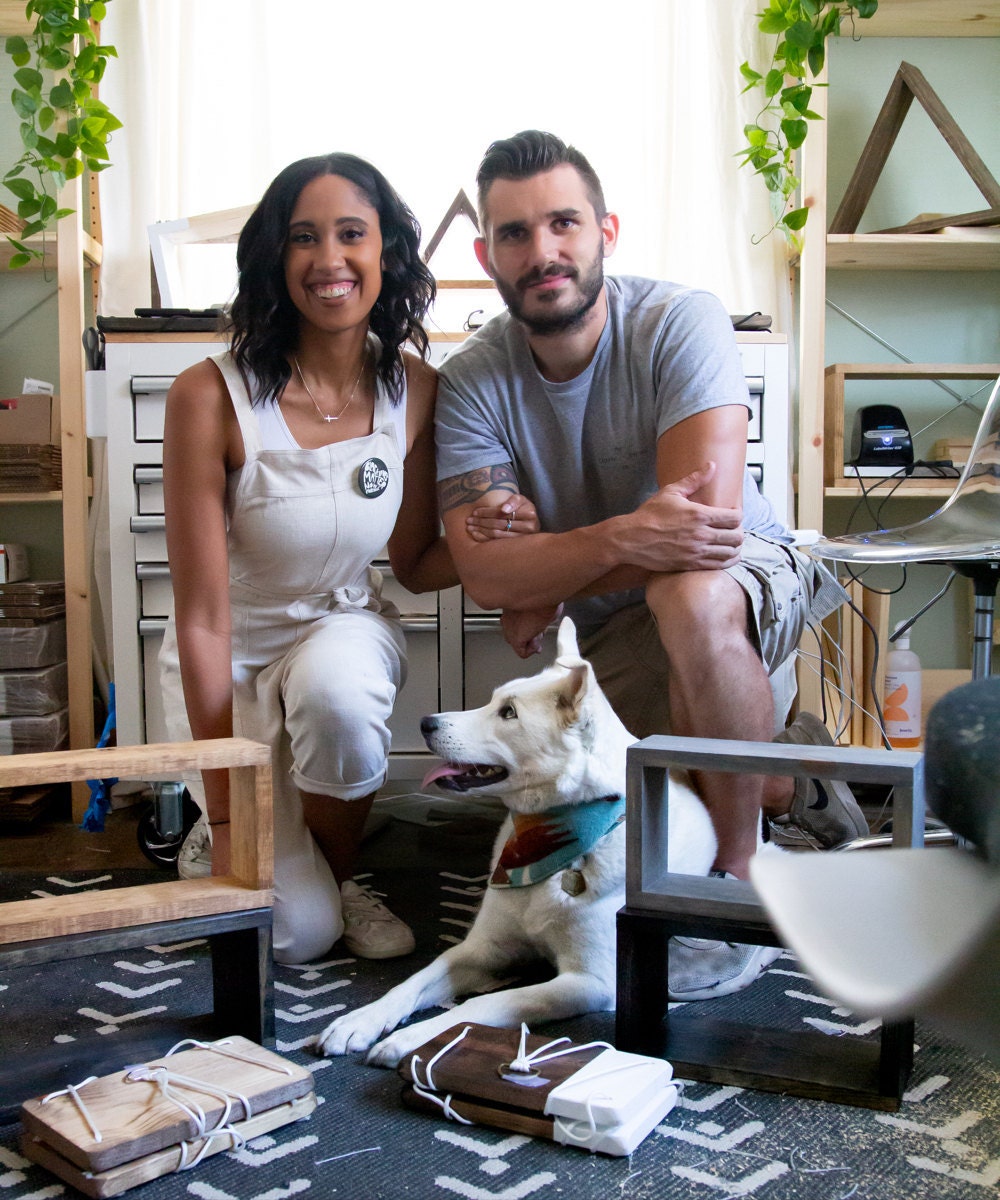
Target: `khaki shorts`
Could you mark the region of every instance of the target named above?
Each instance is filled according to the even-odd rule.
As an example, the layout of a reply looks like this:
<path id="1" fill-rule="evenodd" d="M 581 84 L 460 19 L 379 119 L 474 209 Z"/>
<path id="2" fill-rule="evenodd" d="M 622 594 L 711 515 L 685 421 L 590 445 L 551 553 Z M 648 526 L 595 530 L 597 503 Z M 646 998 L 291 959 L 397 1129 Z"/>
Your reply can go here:
<path id="1" fill-rule="evenodd" d="M 748 598 L 749 637 L 768 672 L 775 704 L 775 732 L 783 729 L 797 689 L 794 667 L 795 652 L 808 622 L 820 620 L 841 605 L 847 595 L 824 566 L 790 546 L 753 534 L 746 534 L 740 563 L 725 570 L 740 586 Z M 667 660 L 652 616 L 646 604 L 636 604 L 618 611 L 595 633 L 581 639 L 581 652 L 592 664 L 599 681 L 625 727 L 638 738 L 670 732 Z"/>

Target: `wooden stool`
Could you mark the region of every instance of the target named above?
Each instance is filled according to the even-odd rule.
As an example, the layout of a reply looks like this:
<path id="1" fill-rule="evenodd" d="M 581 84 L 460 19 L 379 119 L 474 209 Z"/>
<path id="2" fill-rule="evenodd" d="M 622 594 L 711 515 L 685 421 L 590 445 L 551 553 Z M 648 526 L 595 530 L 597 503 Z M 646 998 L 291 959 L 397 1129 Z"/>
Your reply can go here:
<path id="1" fill-rule="evenodd" d="M 752 886 L 747 882 L 676 874 L 666 871 L 670 767 L 774 775 L 797 775 L 894 786 L 893 844 L 901 847 L 924 844 L 923 755 L 913 752 L 651 736 L 628 750 L 626 905 L 618 914 L 616 1045 L 621 1049 L 668 1058 L 679 1077 L 780 1092 L 883 1110 L 897 1110 L 912 1064 L 913 1022 L 883 1023 L 878 1045 L 851 1038 L 834 1038 L 812 1030 L 779 1030 L 699 1015 L 697 1001 L 672 1014 L 668 1012 L 668 939 L 677 935 L 773 946 L 781 945 Z"/>
<path id="2" fill-rule="evenodd" d="M 231 874 L 12 902 L 0 904 L 0 967 L 32 966 L 161 943 L 207 937 L 212 955 L 213 1010 L 209 1019 L 195 1021 L 197 1036 L 239 1034 L 259 1043 L 274 1045 L 274 1026 L 271 955 L 271 920 L 273 853 L 270 750 L 265 746 L 242 738 L 221 740 L 4 756 L 0 758 L 0 788 L 101 778 L 173 779 L 200 769 L 229 769 L 231 802 Z M 20 1056 L 0 1070 L 0 1117 L 11 1114 L 26 1097 L 102 1071 L 102 1055 L 108 1072 L 125 1062 L 159 1055 L 179 1038 L 192 1035 L 190 1020 L 184 1026 L 132 1034 L 121 1029 L 111 1042 L 82 1039 Z"/>

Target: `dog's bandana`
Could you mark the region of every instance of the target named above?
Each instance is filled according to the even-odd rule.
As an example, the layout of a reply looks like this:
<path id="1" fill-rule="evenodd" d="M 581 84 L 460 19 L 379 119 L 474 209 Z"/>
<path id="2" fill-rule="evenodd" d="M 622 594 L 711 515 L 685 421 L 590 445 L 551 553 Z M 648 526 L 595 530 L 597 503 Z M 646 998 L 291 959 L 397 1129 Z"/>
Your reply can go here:
<path id="1" fill-rule="evenodd" d="M 626 802 L 623 796 L 611 795 L 577 804 L 569 804 L 533 814 L 511 813 L 515 831 L 504 845 L 489 885 L 493 887 L 510 887 L 527 886 L 541 881 L 568 867 L 576 859 L 590 852 L 599 840 L 610 832 L 625 819 Z"/>

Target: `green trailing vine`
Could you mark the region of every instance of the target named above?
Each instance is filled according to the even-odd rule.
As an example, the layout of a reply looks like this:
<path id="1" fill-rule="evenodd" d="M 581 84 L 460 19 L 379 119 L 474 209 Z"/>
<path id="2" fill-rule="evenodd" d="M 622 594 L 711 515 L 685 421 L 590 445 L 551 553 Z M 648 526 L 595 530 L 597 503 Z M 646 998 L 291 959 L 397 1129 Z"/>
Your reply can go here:
<path id="1" fill-rule="evenodd" d="M 760 89 L 765 100 L 755 119 L 743 127 L 748 144 L 739 151 L 742 166 L 749 165 L 761 176 L 770 194 L 774 223 L 769 233 L 779 229 L 796 251 L 801 249 L 801 233 L 807 221 L 808 207 L 794 207 L 800 181 L 795 172 L 795 155 L 807 136 L 809 121 L 821 119 L 809 106 L 814 85 L 806 81 L 819 75 L 824 67 L 827 38 L 839 35 L 843 20 L 868 19 L 876 12 L 879 0 L 769 0 L 768 6 L 757 14 L 759 30 L 777 36 L 769 69 L 761 72 L 744 62 L 739 69 L 745 84 L 743 92 Z"/>
<path id="2" fill-rule="evenodd" d="M 98 172 L 109 166 L 107 144 L 109 136 L 122 124 L 95 95 L 109 57 L 116 56 L 115 47 L 99 45 L 95 25 L 105 17 L 106 4 L 101 0 L 27 0 L 25 14 L 34 24 L 29 35 L 6 37 L 5 50 L 16 66 L 11 103 L 19 119 L 23 153 L 3 177 L 3 184 L 17 200 L 17 215 L 26 222 L 19 236 L 7 236 L 15 251 L 8 265 L 20 268 L 43 256 L 43 251 L 25 243 L 27 238 L 50 229 L 53 223 L 75 210 L 58 207 L 57 194 L 64 184 L 85 171 Z"/>

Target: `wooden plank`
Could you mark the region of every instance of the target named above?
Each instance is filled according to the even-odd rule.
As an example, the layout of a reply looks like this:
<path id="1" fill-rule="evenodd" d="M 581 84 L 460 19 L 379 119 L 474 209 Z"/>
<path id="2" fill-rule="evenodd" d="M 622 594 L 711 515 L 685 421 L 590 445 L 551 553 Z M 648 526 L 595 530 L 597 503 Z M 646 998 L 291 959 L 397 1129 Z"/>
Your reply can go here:
<path id="1" fill-rule="evenodd" d="M 799 265 L 798 336 L 799 340 L 798 455 L 799 488 L 796 524 L 801 528 L 822 530 L 824 517 L 822 487 L 824 452 L 824 424 L 823 401 L 824 387 L 827 244 L 818 221 L 818 228 L 807 228 Z M 828 87 L 816 86 L 810 99 L 816 112 L 824 119 L 815 123 L 818 127 L 801 151 L 801 203 L 812 207 L 814 214 L 825 212 L 827 184 L 826 125 Z M 800 675 L 801 703 L 814 711 L 818 706 L 818 687 Z M 816 82 L 826 84 L 826 70 Z"/>
<path id="2" fill-rule="evenodd" d="M 110 777 L 147 779 L 159 776 L 174 778 L 187 771 L 206 769 L 270 765 L 270 749 L 262 744 L 244 738 L 231 738 L 172 743 L 155 743 L 144 745 L 0 756 L 0 786 L 19 786 L 41 782 L 65 782 Z"/>
<path id="3" fill-rule="evenodd" d="M 875 695 L 880 699 L 884 694 L 889 628 L 889 597 L 884 593 L 862 588 L 861 608 L 875 632 L 878 646 L 881 650 L 876 659 L 876 642 L 869 628 L 862 626 L 863 653 L 862 657 L 864 677 L 860 684 L 864 707 L 862 739 L 864 745 L 874 748 L 883 748 L 882 732 L 876 719 Z"/>
<path id="4" fill-rule="evenodd" d="M 213 876 L 200 879 L 176 880 L 160 883 L 9 902 L 0 906 L 0 945 L 157 923 L 207 915 L 242 911 L 271 906 L 273 897 L 271 890 L 246 887 L 236 876 Z"/>
<path id="5" fill-rule="evenodd" d="M 89 1121 L 70 1095 L 54 1096 L 48 1103 L 41 1096 L 28 1099 L 22 1107 L 21 1121 L 27 1133 L 44 1141 L 61 1155 L 85 1170 L 103 1171 L 196 1136 L 199 1131 L 191 1113 L 179 1106 L 149 1074 L 160 1069 L 207 1085 L 205 1089 L 177 1084 L 178 1092 L 196 1096 L 208 1129 L 220 1124 L 227 1106 L 217 1092 L 224 1088 L 234 1099 L 230 1116 L 235 1122 L 313 1092 L 313 1079 L 310 1071 L 240 1036 L 218 1038 L 218 1047 L 192 1047 L 142 1063 L 141 1078 L 132 1078 L 134 1067 L 122 1067 L 81 1087 L 81 1099 L 85 1102 Z"/>
<path id="6" fill-rule="evenodd" d="M 939 231 L 948 227 L 967 227 L 990 226 L 1000 224 L 1000 208 L 993 207 L 976 211 L 954 215 L 939 215 L 918 218 L 904 225 L 875 231 L 881 234 L 914 234 Z"/>
<path id="7" fill-rule="evenodd" d="M 882 1082 L 883 1075 L 900 1076 L 884 1064 L 881 1044 L 849 1038 L 836 1039 L 811 1031 L 757 1027 L 716 1018 L 694 1017 L 679 1013 L 666 1021 L 661 1053 L 671 1061 L 679 1077 L 800 1096 L 885 1111 L 895 1111 L 899 1109 L 902 1088 L 886 1094 Z M 908 1023 L 909 1036 L 912 1044 L 912 1024 Z"/>
<path id="8" fill-rule="evenodd" d="M 178 940 L 205 939 L 214 947 L 217 939 L 245 931 L 268 931 L 272 915 L 269 907 L 185 917 L 182 922 L 158 921 L 113 929 L 100 928 L 90 932 L 77 931 L 70 935 L 0 944 L 0 962 L 5 970 L 19 967 L 68 962 L 78 958 L 148 946 L 152 944 L 165 945 Z M 242 973 L 244 985 L 248 976 L 244 969 Z"/>
<path id="9" fill-rule="evenodd" d="M 474 1124 L 501 1129 L 526 1136 L 553 1140 L 554 1118 L 534 1115 L 463 1096 L 449 1096 L 449 1101 L 452 1111 Z M 416 1092 L 411 1085 L 404 1085 L 401 1092 L 401 1101 L 404 1107 L 431 1115 L 441 1120 L 445 1119 L 440 1105 Z"/>
<path id="10" fill-rule="evenodd" d="M 59 1154 L 44 1142 L 22 1133 L 20 1144 L 22 1153 L 86 1195 L 97 1198 L 113 1197 L 138 1185 L 177 1171 L 183 1162 L 189 1162 L 199 1155 L 204 1159 L 239 1147 L 238 1136 L 247 1141 L 309 1116 L 318 1105 L 314 1092 L 305 1096 L 274 1107 L 233 1125 L 232 1132 L 193 1139 L 186 1147 L 172 1146 L 102 1172 L 85 1171 Z"/>
<path id="11" fill-rule="evenodd" d="M 911 235 L 901 234 L 830 234 L 827 239 L 827 265 L 829 269 L 879 270 L 923 270 L 990 271 L 1000 269 L 1000 238 L 993 240 L 958 237 L 946 232 L 938 234 Z"/>
<path id="12" fill-rule="evenodd" d="M 826 368 L 827 373 L 839 374 L 846 379 L 875 380 L 885 378 L 914 379 L 991 379 L 1000 374 L 1000 364 L 992 363 L 961 364 L 955 363 L 836 363 Z"/>
<path id="13" fill-rule="evenodd" d="M 58 331 L 62 469 L 62 540 L 66 603 L 69 724 L 69 745 L 73 750 L 94 746 L 92 641 L 88 540 L 89 490 L 84 374 L 85 360 L 81 337 L 86 324 L 84 312 L 84 245 L 82 225 L 83 188 L 81 178 L 69 181 L 59 193 L 59 206 L 75 210 L 57 223 Z M 89 802 L 89 790 L 80 782 L 73 788 L 72 807 L 74 820 L 81 820 Z"/>
<path id="14" fill-rule="evenodd" d="M 871 18 L 856 23 L 856 33 L 863 37 L 1000 37 L 1000 0 L 880 0 L 877 11 Z"/>

